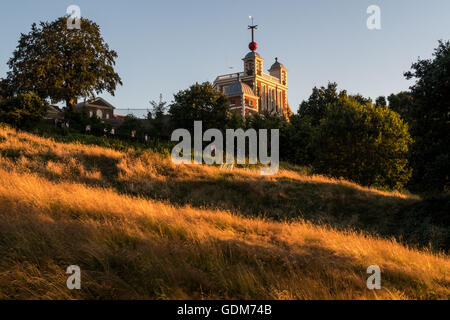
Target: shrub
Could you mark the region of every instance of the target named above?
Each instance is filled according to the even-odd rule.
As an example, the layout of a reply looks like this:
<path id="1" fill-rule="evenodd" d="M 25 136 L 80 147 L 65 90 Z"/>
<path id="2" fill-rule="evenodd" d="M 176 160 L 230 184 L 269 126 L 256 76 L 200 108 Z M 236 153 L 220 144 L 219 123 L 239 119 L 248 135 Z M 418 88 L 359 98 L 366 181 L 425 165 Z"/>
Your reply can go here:
<path id="1" fill-rule="evenodd" d="M 31 128 L 43 118 L 47 112 L 48 104 L 35 94 L 33 93 L 26 93 L 24 94 L 20 94 L 16 96 L 10 97 L 4 100 L 0 104 L 0 121 L 7 123 L 17 128 Z"/>

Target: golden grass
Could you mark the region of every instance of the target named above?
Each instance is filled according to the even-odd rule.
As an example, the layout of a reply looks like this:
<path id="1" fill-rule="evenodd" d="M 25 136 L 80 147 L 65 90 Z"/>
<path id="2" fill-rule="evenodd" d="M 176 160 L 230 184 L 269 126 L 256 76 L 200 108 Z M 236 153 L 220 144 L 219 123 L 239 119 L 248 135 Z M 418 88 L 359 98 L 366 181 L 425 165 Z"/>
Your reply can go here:
<path id="1" fill-rule="evenodd" d="M 201 166 L 176 167 L 164 156 L 151 153 L 140 155 L 75 144 L 63 144 L 6 128 L 0 129 L 0 299 L 95 299 L 99 298 L 124 299 L 352 299 L 448 299 L 450 295 L 450 260 L 447 254 L 409 248 L 395 241 L 352 231 L 343 231 L 302 221 L 275 222 L 269 219 L 243 217 L 244 200 L 253 193 L 262 198 L 269 187 L 281 200 L 282 210 L 289 210 L 290 188 L 316 185 L 321 187 L 319 191 L 325 199 L 344 186 L 350 190 L 350 201 L 368 202 L 368 206 L 393 205 L 399 202 L 419 200 L 416 196 L 364 188 L 348 182 L 315 176 L 304 176 L 292 171 L 282 171 L 275 177 L 262 177 L 248 170 L 222 171 L 215 167 Z M 71 291 L 66 288 L 66 267 L 78 264 L 82 270 L 82 291 Z M 366 290 L 366 268 L 371 265 L 380 265 L 382 272 L 382 291 Z M 239 188 L 245 185 L 247 192 L 241 200 L 221 187 L 221 183 Z M 186 192 L 191 199 L 211 199 L 202 206 L 195 201 L 191 204 L 179 199 Z M 314 192 L 313 199 L 319 201 L 319 195 Z M 237 201 L 235 206 L 228 206 L 231 200 Z M 208 189 L 201 189 L 204 184 L 210 184 Z M 326 205 L 319 213 L 329 209 Z"/>
<path id="2" fill-rule="evenodd" d="M 200 210 L 187 206 L 181 207 L 118 194 L 112 190 L 88 187 L 80 184 L 66 183 L 56 184 L 30 174 L 15 174 L 0 170 L 0 214 L 2 221 L 0 228 L 0 298 L 119 298 L 223 298 L 268 299 L 413 299 L 448 298 L 450 294 L 450 261 L 447 256 L 407 248 L 393 241 L 379 239 L 352 232 L 342 232 L 306 223 L 282 223 L 259 219 L 242 218 L 224 211 Z M 75 264 L 83 269 L 82 291 L 72 292 L 65 288 L 65 267 Z M 383 289 L 375 292 L 365 289 L 367 266 L 375 264 L 381 266 Z"/>
<path id="3" fill-rule="evenodd" d="M 141 182 L 149 178 L 164 181 L 171 180 L 175 178 L 181 181 L 186 181 L 201 177 L 209 177 L 219 174 L 232 175 L 234 179 L 261 181 L 277 181 L 281 179 L 288 179 L 304 183 L 326 184 L 347 186 L 357 190 L 376 195 L 406 199 L 419 199 L 417 195 L 405 194 L 397 191 L 388 192 L 362 186 L 345 180 L 335 179 L 319 175 L 302 175 L 295 171 L 281 170 L 277 175 L 269 176 L 261 176 L 259 169 L 252 170 L 235 168 L 231 171 L 220 170 L 218 167 L 202 165 L 187 165 L 175 166 L 167 157 L 150 151 L 140 156 L 101 147 L 84 145 L 77 143 L 65 144 L 24 132 L 19 132 L 7 127 L 0 127 L 0 137 L 4 138 L 3 143 L 0 139 L 1 150 L 13 152 L 18 158 L 13 164 L 4 157 L 0 157 L 0 164 L 3 168 L 7 168 L 35 170 L 43 165 L 42 160 L 49 160 L 47 164 L 47 171 L 61 177 L 65 177 L 72 172 L 78 173 L 73 178 L 83 176 L 99 178 L 100 170 L 86 170 L 86 165 L 81 160 L 88 158 L 97 159 L 99 165 L 106 159 L 115 162 L 120 170 L 120 179 L 134 178 L 137 182 Z M 58 160 L 53 163 L 53 158 Z"/>

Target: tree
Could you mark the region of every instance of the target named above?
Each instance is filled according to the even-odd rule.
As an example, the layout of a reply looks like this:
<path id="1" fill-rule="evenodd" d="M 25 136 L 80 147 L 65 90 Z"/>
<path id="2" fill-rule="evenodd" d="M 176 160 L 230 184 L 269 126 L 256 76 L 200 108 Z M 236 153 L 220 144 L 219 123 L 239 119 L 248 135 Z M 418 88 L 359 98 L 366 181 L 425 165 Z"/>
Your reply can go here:
<path id="1" fill-rule="evenodd" d="M 268 111 L 263 112 L 265 113 L 259 114 L 261 113 L 256 113 L 247 117 L 246 118 L 246 124 L 247 128 L 252 128 L 256 130 L 267 129 L 267 130 L 276 129 L 282 129 L 287 123 L 285 117 L 277 113 L 272 113 Z"/>
<path id="2" fill-rule="evenodd" d="M 315 134 L 315 129 L 311 124 L 310 117 L 302 117 L 298 115 L 292 115 L 289 122 L 280 130 L 280 158 L 291 163 L 299 165 L 312 165 L 314 155 L 312 142 Z"/>
<path id="3" fill-rule="evenodd" d="M 193 129 L 194 121 L 203 121 L 203 128 L 215 128 L 222 129 L 227 125 L 228 115 L 228 108 L 227 97 L 222 93 L 214 89 L 211 83 L 206 82 L 202 84 L 196 83 L 186 90 L 181 91 L 174 95 L 174 102 L 170 105 L 169 113 L 172 125 L 176 128 Z"/>
<path id="4" fill-rule="evenodd" d="M 157 137 L 163 139 L 170 139 L 170 125 L 168 119 L 166 116 L 166 112 L 168 108 L 167 103 L 162 101 L 162 98 L 160 102 L 153 101 L 149 101 L 152 108 L 147 117 L 150 122 L 151 122 L 152 126 L 149 132 L 153 137 Z"/>
<path id="5" fill-rule="evenodd" d="M 143 129 L 141 123 L 137 117 L 131 114 L 127 115 L 123 122 L 118 129 L 118 134 L 123 138 L 129 139 L 132 138 L 132 132 L 134 131 L 136 135 L 135 134 L 135 138 L 140 138 L 144 135 Z"/>
<path id="6" fill-rule="evenodd" d="M 0 79 L 0 102 L 5 99 L 7 98 L 6 85 L 6 81 L 4 79 Z"/>
<path id="7" fill-rule="evenodd" d="M 303 101 L 300 105 L 298 113 L 300 117 L 309 117 L 312 125 L 318 125 L 320 121 L 325 115 L 327 108 L 338 100 L 340 96 L 346 95 L 345 91 L 337 92 L 337 83 L 333 83 L 329 82 L 326 88 L 322 86 L 321 88 L 314 87 L 311 95 L 307 101 Z"/>
<path id="8" fill-rule="evenodd" d="M 317 172 L 326 174 L 336 177 L 343 177 L 363 185 L 394 189 L 401 189 L 410 178 L 410 170 L 407 166 L 408 148 L 412 140 L 407 127 L 398 114 L 385 107 L 377 107 L 371 104 L 362 105 L 355 97 L 343 97 L 327 109 L 326 115 L 319 127 L 314 142 L 315 158 L 314 167 Z"/>
<path id="9" fill-rule="evenodd" d="M 41 99 L 34 93 L 17 94 L 16 96 L 7 98 L 0 103 L 0 121 L 7 123 L 17 128 L 28 129 L 32 127 L 40 121 L 46 114 L 48 106 L 46 102 Z"/>
<path id="10" fill-rule="evenodd" d="M 65 111 L 64 116 L 65 121 L 69 122 L 71 131 L 72 129 L 81 133 L 86 133 L 86 127 L 88 124 L 91 128 L 90 133 L 97 136 L 102 136 L 105 134 L 104 129 L 110 130 L 111 126 L 109 124 L 105 124 L 100 118 L 95 115 L 91 116 L 86 112 L 76 112 L 69 109 Z"/>
<path id="11" fill-rule="evenodd" d="M 95 23 L 87 19 L 81 18 L 81 29 L 67 30 L 67 17 L 62 17 L 52 22 L 40 22 L 39 26 L 33 23 L 30 33 L 21 35 L 18 46 L 8 64 L 11 69 L 8 73 L 8 79 L 16 93 L 34 92 L 44 99 L 50 98 L 55 103 L 63 100 L 70 109 L 75 105 L 79 97 L 91 97 L 104 91 L 114 94 L 118 84 L 122 84 L 120 77 L 114 70 L 115 60 L 118 54 L 110 49 L 101 36 L 100 27 Z"/>
<path id="12" fill-rule="evenodd" d="M 413 169 L 413 175 L 412 184 L 419 190 L 450 191 L 449 177 L 450 173 L 450 117 L 450 41 L 444 42 L 439 40 L 439 44 L 435 51 L 432 59 L 419 60 L 412 65 L 412 70 L 404 74 L 407 79 L 417 79 L 416 83 L 410 88 L 413 99 L 413 106 L 411 110 L 412 126 L 411 131 L 415 141 L 412 149 L 411 162 Z"/>
<path id="13" fill-rule="evenodd" d="M 149 119 L 153 119 L 158 120 L 162 118 L 165 114 L 168 108 L 167 106 L 167 102 L 162 102 L 164 101 L 157 102 L 152 100 L 151 102 L 150 100 L 151 109 L 151 113 L 149 117 Z"/>
<path id="14" fill-rule="evenodd" d="M 326 88 L 322 86 L 321 88 L 314 87 L 311 95 L 308 100 L 302 102 L 299 108 L 298 115 L 303 118 L 308 116 L 310 124 L 314 127 L 319 125 L 321 120 L 324 118 L 327 111 L 329 107 L 337 102 L 340 98 L 349 97 L 355 100 L 360 104 L 365 105 L 372 102 L 372 100 L 363 96 L 359 94 L 353 95 L 348 95 L 346 90 L 338 91 L 337 89 L 338 85 L 334 82 L 329 82 Z"/>
<path id="15" fill-rule="evenodd" d="M 241 113 L 237 113 L 233 112 L 229 117 L 228 121 L 227 122 L 226 129 L 240 129 L 240 128 L 244 129 L 246 126 L 244 119 Z"/>
<path id="16" fill-rule="evenodd" d="M 412 123 L 412 119 L 411 115 L 413 107 L 413 97 L 411 93 L 407 91 L 403 91 L 396 94 L 391 94 L 388 98 L 389 104 L 389 108 L 394 111 L 400 114 L 403 119 L 411 125 Z"/>
<path id="17" fill-rule="evenodd" d="M 375 101 L 375 106 L 383 106 L 381 107 L 387 106 L 387 102 L 386 97 L 382 96 L 379 96 Z"/>

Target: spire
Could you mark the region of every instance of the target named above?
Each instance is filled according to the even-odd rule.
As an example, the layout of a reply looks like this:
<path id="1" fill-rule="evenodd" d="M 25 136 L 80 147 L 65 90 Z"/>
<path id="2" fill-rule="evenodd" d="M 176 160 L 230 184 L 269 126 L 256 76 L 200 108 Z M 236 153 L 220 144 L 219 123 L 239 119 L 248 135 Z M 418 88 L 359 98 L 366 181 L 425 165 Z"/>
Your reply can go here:
<path id="1" fill-rule="evenodd" d="M 252 16 L 248 16 L 250 17 L 248 18 L 252 20 L 252 25 L 250 25 L 249 24 L 248 29 L 251 30 L 252 41 L 251 42 L 249 45 L 249 49 L 253 52 L 258 48 L 257 44 L 255 41 L 254 31 L 258 29 L 258 25 L 254 25 L 254 19 Z"/>

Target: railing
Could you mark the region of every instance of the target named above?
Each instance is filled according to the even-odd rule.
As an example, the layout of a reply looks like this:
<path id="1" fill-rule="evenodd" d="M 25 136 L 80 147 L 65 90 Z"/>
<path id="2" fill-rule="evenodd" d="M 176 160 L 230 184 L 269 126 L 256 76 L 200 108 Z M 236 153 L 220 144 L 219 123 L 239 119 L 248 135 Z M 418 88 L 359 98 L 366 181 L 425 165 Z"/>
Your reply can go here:
<path id="1" fill-rule="evenodd" d="M 232 80 L 237 79 L 237 73 L 231 73 L 233 74 L 229 74 L 218 76 L 215 81 Z M 262 77 L 272 82 L 278 83 L 281 84 L 281 82 L 279 78 L 269 75 L 265 73 L 262 73 L 261 76 Z M 239 74 L 241 78 L 245 77 L 245 76 L 244 72 L 239 73 Z"/>
<path id="2" fill-rule="evenodd" d="M 263 73 L 262 72 L 262 77 L 273 82 L 280 83 L 281 83 L 280 79 L 276 77 Z"/>
<path id="3" fill-rule="evenodd" d="M 148 113 L 152 110 L 145 108 L 140 109 L 136 108 L 116 108 L 114 111 L 116 115 L 125 116 L 130 115 L 130 114 L 135 116 L 138 118 L 147 118 Z"/>
<path id="4" fill-rule="evenodd" d="M 228 80 L 237 79 L 237 73 L 231 73 L 233 74 L 222 75 L 217 77 L 216 80 L 217 81 L 224 80 Z M 242 72 L 238 74 L 241 76 L 239 77 L 244 77 L 244 73 Z"/>

